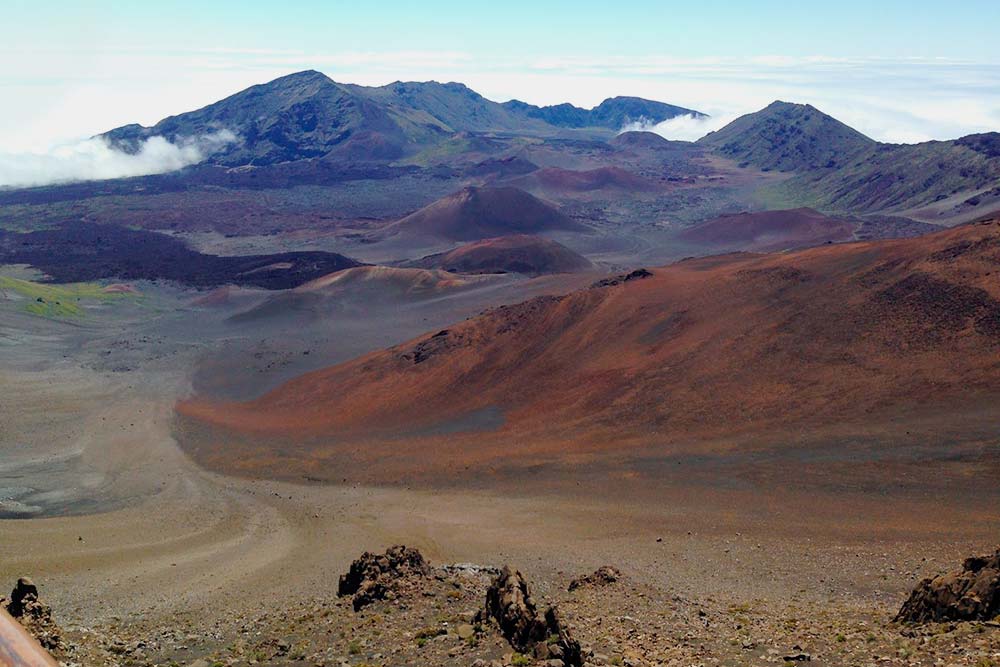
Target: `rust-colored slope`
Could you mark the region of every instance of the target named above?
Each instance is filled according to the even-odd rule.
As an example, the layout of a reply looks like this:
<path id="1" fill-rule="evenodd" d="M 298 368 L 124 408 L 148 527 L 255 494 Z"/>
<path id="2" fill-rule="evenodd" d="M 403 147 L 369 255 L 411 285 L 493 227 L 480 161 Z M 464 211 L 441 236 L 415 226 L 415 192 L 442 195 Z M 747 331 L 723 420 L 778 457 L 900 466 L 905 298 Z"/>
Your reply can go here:
<path id="1" fill-rule="evenodd" d="M 388 226 L 382 233 L 388 236 L 402 234 L 407 235 L 465 241 L 515 234 L 538 233 L 553 231 L 586 231 L 585 227 L 569 218 L 552 206 L 517 188 L 511 187 L 466 187 L 431 204 Z"/>
<path id="2" fill-rule="evenodd" d="M 373 265 L 335 272 L 306 283 L 293 290 L 300 293 L 320 293 L 329 295 L 353 289 L 369 288 L 380 294 L 431 294 L 443 291 L 465 287 L 474 280 L 453 275 L 444 271 L 415 268 L 401 268 Z"/>
<path id="3" fill-rule="evenodd" d="M 807 247 L 830 242 L 843 242 L 853 239 L 857 224 L 850 221 L 827 216 L 809 208 L 763 211 L 721 216 L 686 229 L 678 234 L 678 240 L 720 250 L 742 250 L 766 252 Z"/>
<path id="4" fill-rule="evenodd" d="M 922 238 L 826 246 L 779 256 L 736 255 L 687 261 L 654 271 L 653 276 L 495 309 L 448 329 L 338 366 L 305 375 L 248 404 L 217 404 L 193 399 L 178 406 L 188 425 L 213 429 L 214 444 L 191 450 L 207 465 L 259 471 L 277 463 L 320 476 L 349 469 L 347 461 L 401 471 L 554 457 L 565 460 L 582 453 L 752 434 L 873 422 L 900 414 L 982 403 L 1000 396 L 1000 222 L 954 228 Z M 487 410 L 503 411 L 501 427 L 462 435 L 458 426 Z M 279 440 L 299 443 L 279 452 L 270 444 Z"/>
<path id="5" fill-rule="evenodd" d="M 448 252 L 428 256 L 414 262 L 416 266 L 441 269 L 445 271 L 471 274 L 512 272 L 534 275 L 582 271 L 593 267 L 589 260 L 558 242 L 533 235 L 513 235 L 478 241 L 466 244 Z"/>

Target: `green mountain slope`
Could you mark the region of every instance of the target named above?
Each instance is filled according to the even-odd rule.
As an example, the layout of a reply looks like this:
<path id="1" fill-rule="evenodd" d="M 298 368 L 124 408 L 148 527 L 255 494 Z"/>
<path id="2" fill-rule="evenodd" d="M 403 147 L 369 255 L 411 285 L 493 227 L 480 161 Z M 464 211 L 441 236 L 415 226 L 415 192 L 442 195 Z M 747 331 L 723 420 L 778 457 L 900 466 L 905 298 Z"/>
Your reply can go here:
<path id="1" fill-rule="evenodd" d="M 698 143 L 711 147 L 721 154 L 736 160 L 768 170 L 797 171 L 836 167 L 845 163 L 852 155 L 876 145 L 875 141 L 809 105 L 794 104 L 776 101 L 763 110 L 740 117 L 721 129 L 702 138 Z"/>

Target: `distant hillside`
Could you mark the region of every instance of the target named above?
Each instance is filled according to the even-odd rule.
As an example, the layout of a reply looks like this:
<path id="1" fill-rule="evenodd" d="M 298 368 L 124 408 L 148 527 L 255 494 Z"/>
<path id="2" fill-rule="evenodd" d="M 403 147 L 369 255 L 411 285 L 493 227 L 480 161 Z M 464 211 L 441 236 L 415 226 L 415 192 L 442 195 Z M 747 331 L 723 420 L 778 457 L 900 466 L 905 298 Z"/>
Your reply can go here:
<path id="1" fill-rule="evenodd" d="M 503 107 L 526 117 L 540 120 L 559 127 L 575 128 L 598 127 L 619 130 L 632 123 L 642 123 L 655 124 L 678 116 L 689 115 L 697 117 L 706 117 L 701 112 L 677 106 L 635 97 L 613 97 L 605 100 L 599 105 L 589 110 L 583 109 L 567 103 L 557 105 L 541 107 L 514 100 L 504 103 Z"/>
<path id="2" fill-rule="evenodd" d="M 738 162 L 763 169 L 795 173 L 795 177 L 773 188 L 779 200 L 787 204 L 797 203 L 827 210 L 855 213 L 884 213 L 903 214 L 931 222 L 959 222 L 969 220 L 1000 207 L 1000 133 L 975 134 L 952 141 L 934 141 L 915 144 L 887 144 L 876 142 L 811 106 L 776 102 L 758 112 L 742 116 L 720 130 L 703 137 L 698 143 Z"/>
<path id="3" fill-rule="evenodd" d="M 286 289 L 341 269 L 360 266 L 359 262 L 337 253 L 314 251 L 288 252 L 270 254 L 223 256 L 204 254 L 191 249 L 181 239 L 163 234 L 113 225 L 72 221 L 55 228 L 38 230 L 22 234 L 0 230 L 0 264 L 28 264 L 43 272 L 57 283 L 83 282 L 101 279 L 140 280 L 167 280 L 198 287 L 212 287 L 231 284 L 269 289 Z"/>
<path id="4" fill-rule="evenodd" d="M 473 242 L 447 252 L 428 256 L 415 261 L 412 265 L 430 269 L 440 269 L 451 272 L 471 274 L 488 273 L 521 273 L 531 275 L 574 272 L 592 268 L 591 262 L 581 255 L 555 241 L 531 235 L 512 235 Z"/>
<path id="5" fill-rule="evenodd" d="M 826 216 L 808 208 L 787 210 L 764 211 L 721 216 L 686 229 L 678 234 L 677 239 L 705 249 L 719 252 L 727 250 L 741 250 L 761 252 L 776 251 L 813 246 L 829 242 L 843 242 L 853 239 L 858 223 Z"/>
<path id="6" fill-rule="evenodd" d="M 462 83 L 441 83 L 431 81 L 427 82 L 395 82 L 382 87 L 370 87 L 348 84 L 343 87 L 387 109 L 410 109 L 426 115 L 427 122 L 446 128 L 452 132 L 486 132 L 505 131 L 510 132 L 527 131 L 545 132 L 546 124 L 541 122 L 527 122 L 523 116 L 511 113 L 502 105 L 487 99 Z"/>
<path id="7" fill-rule="evenodd" d="M 437 201 L 394 223 L 384 231 L 384 235 L 403 234 L 461 241 L 467 241 L 516 234 L 531 234 L 549 231 L 585 231 L 585 227 L 567 217 L 552 206 L 517 188 L 511 187 L 468 187 Z"/>
<path id="8" fill-rule="evenodd" d="M 671 141 L 653 132 L 643 131 L 627 131 L 619 134 L 609 141 L 610 144 L 620 149 L 638 148 L 660 150 L 668 150 L 685 145 L 689 142 Z"/>
<path id="9" fill-rule="evenodd" d="M 343 161 L 390 160 L 419 151 L 459 132 L 498 132 L 553 137 L 570 129 L 589 128 L 606 132 L 633 120 L 655 120 L 696 112 L 671 105 L 637 98 L 612 98 L 590 111 L 580 110 L 579 122 L 521 103 L 500 104 L 487 99 L 461 83 L 397 82 L 379 88 L 337 83 L 318 71 L 304 71 L 251 87 L 201 109 L 167 118 L 152 126 L 126 125 L 102 135 L 117 147 L 134 153 L 145 139 L 156 135 L 181 144 L 225 130 L 234 133 L 237 139 L 221 146 L 209 146 L 211 162 L 228 166 L 266 165 L 302 159 L 326 157 Z"/>
<path id="10" fill-rule="evenodd" d="M 740 117 L 716 132 L 711 133 L 699 140 L 700 144 L 712 147 L 724 156 L 765 169 L 783 171 L 799 171 L 826 168 L 835 168 L 844 164 L 854 155 L 876 145 L 875 141 L 809 105 L 793 104 L 777 101 L 762 110 Z"/>
<path id="11" fill-rule="evenodd" d="M 968 220 L 1000 208 L 1000 154 L 995 150 L 1000 141 L 1000 134 L 992 133 L 948 141 L 935 141 L 909 145 L 878 144 L 854 156 L 837 170 L 804 173 L 783 185 L 782 189 L 790 197 L 832 210 L 901 212 L 928 221 Z"/>
<path id="12" fill-rule="evenodd" d="M 448 133 L 449 128 L 429 115 L 407 108 L 387 108 L 314 70 L 278 78 L 268 83 L 254 86 L 201 109 L 167 118 L 149 128 L 131 125 L 113 130 L 105 135 L 113 144 L 127 150 L 135 150 L 141 141 L 152 136 L 162 136 L 173 142 L 182 142 L 224 129 L 236 134 L 238 139 L 218 150 L 212 157 L 213 162 L 230 166 L 263 165 L 324 156 L 345 142 L 368 142 L 378 147 L 378 151 L 397 155 L 408 142 L 427 140 Z"/>
<path id="13" fill-rule="evenodd" d="M 555 194 L 588 192 L 602 190 L 614 190 L 622 192 L 654 192 L 663 188 L 663 184 L 618 167 L 603 167 L 587 170 L 571 170 L 554 167 L 549 167 L 534 171 L 525 175 L 509 180 L 508 184 L 530 191 L 536 191 Z"/>
<path id="14" fill-rule="evenodd" d="M 996 405 L 1000 392 L 1000 284 L 995 278 L 1000 221 L 955 228 L 913 239 L 828 245 L 790 253 L 763 255 L 742 254 L 691 260 L 556 297 L 545 297 L 499 308 L 386 350 L 302 376 L 249 403 L 182 402 L 178 408 L 184 418 L 219 428 L 201 448 L 189 450 L 200 463 L 219 469 L 269 475 L 309 474 L 364 478 L 377 460 L 384 476 L 480 467 L 566 463 L 611 451 L 617 456 L 644 452 L 669 466 L 678 450 L 708 453 L 714 444 L 730 452 L 755 435 L 775 447 L 801 452 L 803 440 L 872 438 L 872 456 L 893 444 L 884 438 L 916 423 L 947 442 L 962 428 L 964 416 Z M 504 415 L 502 423 L 444 438 L 427 436 L 437 428 L 465 423 L 487 410 Z"/>

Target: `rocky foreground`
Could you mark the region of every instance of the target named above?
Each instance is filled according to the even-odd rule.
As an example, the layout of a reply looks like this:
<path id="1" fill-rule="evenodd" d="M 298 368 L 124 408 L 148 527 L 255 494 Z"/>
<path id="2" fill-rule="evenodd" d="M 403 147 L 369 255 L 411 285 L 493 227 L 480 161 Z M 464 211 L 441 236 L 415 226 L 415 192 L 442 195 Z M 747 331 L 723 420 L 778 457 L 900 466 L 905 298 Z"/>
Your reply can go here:
<path id="1" fill-rule="evenodd" d="M 179 614 L 169 628 L 129 618 L 112 626 L 59 628 L 31 580 L 20 580 L 10 599 L 0 601 L 66 665 L 188 665 L 206 667 L 238 665 L 313 665 L 318 666 L 461 665 L 479 667 L 542 665 L 546 667 L 686 665 L 966 665 L 996 667 L 1000 662 L 1000 554 L 966 560 L 962 570 L 921 581 L 893 620 L 891 611 L 835 603 L 820 608 L 776 607 L 763 600 L 740 605 L 724 604 L 711 599 L 693 600 L 640 584 L 611 566 L 563 581 L 530 583 L 519 570 L 466 564 L 433 566 L 416 550 L 397 545 L 382 554 L 364 553 L 341 578 L 338 598 L 290 599 L 281 608 L 206 623 L 196 615 Z"/>

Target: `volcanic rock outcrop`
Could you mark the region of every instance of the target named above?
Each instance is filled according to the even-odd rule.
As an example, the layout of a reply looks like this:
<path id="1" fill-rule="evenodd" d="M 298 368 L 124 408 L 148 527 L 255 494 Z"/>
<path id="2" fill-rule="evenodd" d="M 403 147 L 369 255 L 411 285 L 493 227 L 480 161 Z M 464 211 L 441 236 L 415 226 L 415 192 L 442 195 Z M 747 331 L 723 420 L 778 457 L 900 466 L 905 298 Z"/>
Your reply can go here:
<path id="1" fill-rule="evenodd" d="M 339 578 L 338 597 L 351 596 L 355 612 L 373 602 L 397 595 L 407 588 L 411 587 L 415 580 L 427 575 L 430 569 L 422 555 L 418 550 L 401 545 L 391 546 L 384 554 L 365 553 L 352 563 L 348 573 Z"/>
<path id="2" fill-rule="evenodd" d="M 556 607 L 550 606 L 544 613 L 540 613 L 531 595 L 527 582 L 520 572 L 506 565 L 488 587 L 484 609 L 477 614 L 477 622 L 495 621 L 501 633 L 514 648 L 523 653 L 533 653 L 536 658 L 560 660 L 565 666 L 582 666 L 582 654 L 580 646 L 565 626 Z"/>
<path id="3" fill-rule="evenodd" d="M 587 586 L 605 586 L 616 582 L 621 577 L 621 573 L 616 567 L 604 565 L 598 568 L 593 573 L 575 578 L 570 583 L 568 589 L 571 592 L 579 588 Z"/>
<path id="4" fill-rule="evenodd" d="M 57 625 L 53 618 L 51 607 L 40 600 L 37 587 L 32 580 L 26 577 L 20 577 L 17 582 L 8 599 L 0 597 L 0 605 L 28 631 L 39 643 L 42 647 L 51 652 L 65 651 L 66 646 L 61 628 Z"/>
<path id="5" fill-rule="evenodd" d="M 992 620 L 1000 616 L 1000 547 L 993 555 L 967 558 L 964 562 L 961 570 L 925 579 L 918 584 L 900 610 L 894 621 L 921 623 L 921 622 Z"/>

